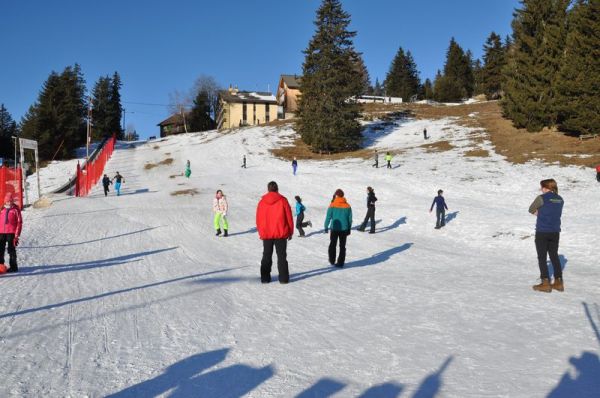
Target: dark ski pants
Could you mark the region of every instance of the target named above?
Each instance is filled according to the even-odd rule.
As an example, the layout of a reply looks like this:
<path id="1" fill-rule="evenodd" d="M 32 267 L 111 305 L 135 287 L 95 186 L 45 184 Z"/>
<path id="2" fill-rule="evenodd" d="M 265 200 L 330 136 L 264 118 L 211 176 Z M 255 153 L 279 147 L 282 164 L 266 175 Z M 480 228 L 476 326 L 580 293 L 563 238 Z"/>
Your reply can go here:
<path id="1" fill-rule="evenodd" d="M 300 236 L 305 236 L 305 232 L 304 232 L 303 228 L 305 228 L 310 224 L 307 222 L 303 222 L 304 218 L 304 214 L 303 212 L 299 214 L 296 219 L 296 227 L 298 230 Z"/>
<path id="2" fill-rule="evenodd" d="M 289 283 L 289 274 L 286 249 L 287 249 L 287 239 L 268 239 L 263 241 L 263 256 L 261 262 L 261 282 L 271 282 L 271 275 L 273 250 L 275 249 L 277 256 L 277 264 L 279 275 L 279 282 L 284 283 Z"/>
<path id="3" fill-rule="evenodd" d="M 559 240 L 560 232 L 536 232 L 535 237 L 535 242 L 540 272 L 540 277 L 543 279 L 549 279 L 549 273 L 547 263 L 547 257 L 549 255 L 553 268 L 554 278 L 562 278 L 562 270 L 560 260 L 558 254 Z"/>
<path id="4" fill-rule="evenodd" d="M 444 226 L 445 226 L 445 210 L 442 206 L 442 208 L 436 208 L 436 228 L 440 228 Z"/>
<path id="5" fill-rule="evenodd" d="M 9 263 L 11 270 L 16 271 L 18 270 L 16 249 L 14 245 L 14 240 L 15 234 L 0 234 L 0 264 L 4 264 L 5 252 L 6 246 L 8 246 Z"/>
<path id="6" fill-rule="evenodd" d="M 363 222 L 359 228 L 359 230 L 365 231 L 363 230 L 365 230 L 369 220 L 371 221 L 370 226 L 370 232 L 374 233 L 375 231 L 375 208 L 373 205 L 372 207 L 368 207 L 367 213 Z"/>
<path id="7" fill-rule="evenodd" d="M 343 266 L 345 262 L 346 252 L 346 246 L 347 236 L 349 235 L 349 231 L 333 231 L 332 229 L 330 236 L 330 243 L 328 251 L 329 259 L 330 264 L 334 264 L 337 266 Z M 339 239 L 339 247 L 340 245 L 339 255 L 336 263 L 336 251 L 338 239 Z"/>
<path id="8" fill-rule="evenodd" d="M 600 182 L 600 172 L 598 172 L 596 176 L 597 181 Z"/>
<path id="9" fill-rule="evenodd" d="M 391 161 L 387 161 L 387 168 L 390 169 L 392 168 L 391 163 Z"/>
<path id="10" fill-rule="evenodd" d="M 105 197 L 107 196 L 109 191 L 109 186 L 107 185 L 105 185 L 103 186 L 104 190 Z"/>
<path id="11" fill-rule="evenodd" d="M 375 163 L 371 166 L 377 168 L 378 168 L 378 160 L 375 160 Z"/>

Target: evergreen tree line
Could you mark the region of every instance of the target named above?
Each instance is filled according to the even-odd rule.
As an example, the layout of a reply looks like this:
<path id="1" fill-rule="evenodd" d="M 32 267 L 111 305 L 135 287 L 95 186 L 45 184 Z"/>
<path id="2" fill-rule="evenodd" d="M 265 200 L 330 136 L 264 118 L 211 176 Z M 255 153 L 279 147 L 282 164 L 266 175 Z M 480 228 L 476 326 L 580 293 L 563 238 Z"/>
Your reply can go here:
<path id="1" fill-rule="evenodd" d="M 4 105 L 5 104 L 0 104 L 0 158 L 14 158 L 14 150 L 13 141 L 12 137 L 16 135 L 18 130 L 17 128 L 17 124 L 12 118 L 10 114 Z"/>
<path id="2" fill-rule="evenodd" d="M 513 31 L 513 41 L 508 50 L 507 63 L 504 69 L 504 97 L 502 103 L 504 114 L 507 118 L 511 119 L 516 127 L 525 128 L 529 131 L 538 131 L 545 127 L 556 126 L 565 131 L 581 134 L 600 134 L 600 128 L 600 26 L 600 0 L 522 0 L 522 7 L 515 12 L 512 25 Z"/>
<path id="3" fill-rule="evenodd" d="M 74 150 L 86 144 L 88 112 L 89 100 L 86 96 L 86 85 L 80 65 L 67 66 L 61 73 L 52 71 L 40 90 L 37 101 L 31 105 L 19 124 L 17 131 L 20 137 L 37 140 L 39 145 L 39 153 L 41 160 L 73 158 Z M 92 139 L 97 140 L 116 133 L 119 138 L 124 137 L 120 123 L 122 112 L 120 95 L 121 81 L 120 77 L 116 71 L 112 77 L 106 76 L 99 78 L 92 91 Z"/>

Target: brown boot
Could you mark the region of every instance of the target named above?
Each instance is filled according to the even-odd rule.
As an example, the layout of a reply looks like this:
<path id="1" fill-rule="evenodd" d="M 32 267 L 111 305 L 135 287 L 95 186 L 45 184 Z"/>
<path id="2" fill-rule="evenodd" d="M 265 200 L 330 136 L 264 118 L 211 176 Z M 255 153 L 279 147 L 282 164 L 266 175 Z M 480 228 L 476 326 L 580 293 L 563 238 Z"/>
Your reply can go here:
<path id="1" fill-rule="evenodd" d="M 552 286 L 552 289 L 562 292 L 564 291 L 564 286 L 563 279 L 561 278 L 555 278 L 555 279 L 551 286 Z"/>
<path id="2" fill-rule="evenodd" d="M 548 278 L 543 278 L 540 284 L 532 286 L 534 290 L 542 292 L 545 292 L 550 293 L 552 290 L 552 286 Z"/>

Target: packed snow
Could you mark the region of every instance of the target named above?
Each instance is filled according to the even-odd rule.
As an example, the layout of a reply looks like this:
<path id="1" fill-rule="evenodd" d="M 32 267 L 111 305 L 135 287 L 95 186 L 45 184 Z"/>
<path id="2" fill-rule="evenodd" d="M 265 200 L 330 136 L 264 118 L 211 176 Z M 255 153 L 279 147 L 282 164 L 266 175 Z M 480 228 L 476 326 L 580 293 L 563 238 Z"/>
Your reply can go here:
<path id="1" fill-rule="evenodd" d="M 600 291 L 598 281 L 598 184 L 591 169 L 534 163 L 514 165 L 495 153 L 479 130 L 460 126 L 455 118 L 432 120 L 403 119 L 366 126 L 366 145 L 381 152 L 393 152 L 392 169 L 372 167 L 373 159 L 299 161 L 298 175 L 293 177 L 290 162 L 273 157 L 270 150 L 291 143 L 297 135 L 290 127 L 252 127 L 225 133 L 210 132 L 177 136 L 116 150 L 106 169 L 111 177 L 118 171 L 126 178 L 121 196 L 104 197 L 100 186 L 86 199 L 55 195 L 50 209 L 27 209 L 19 254 L 21 273 L 1 275 L 0 330 L 1 397 L 241 397 L 598 397 L 600 393 Z M 255 207 L 270 180 L 275 180 L 292 205 L 294 194 L 302 197 L 312 224 L 305 239 L 295 236 L 288 246 L 290 284 L 260 284 L 259 269 L 262 247 L 255 228 Z M 565 202 L 560 252 L 564 267 L 565 293 L 536 293 L 531 288 L 539 274 L 533 240 L 535 218 L 526 210 L 538 193 L 540 179 L 555 177 Z M 330 268 L 327 259 L 328 237 L 322 228 L 326 210 L 335 188 L 342 188 L 353 208 L 355 227 L 365 215 L 366 186 L 374 187 L 377 197 L 377 234 L 351 231 L 345 269 Z M 222 189 L 229 200 L 230 237 L 216 238 L 212 225 L 212 200 L 216 189 Z M 441 187 L 449 207 L 446 228 L 434 230 L 435 216 L 428 211 L 433 198 Z M 490 157 L 466 157 L 466 151 L 486 148 Z M 191 179 L 181 176 L 188 158 L 192 168 Z M 248 169 L 240 168 L 242 156 L 247 156 Z M 426 128 L 431 139 L 423 141 L 422 128 Z M 194 195 L 171 195 L 186 190 Z"/>

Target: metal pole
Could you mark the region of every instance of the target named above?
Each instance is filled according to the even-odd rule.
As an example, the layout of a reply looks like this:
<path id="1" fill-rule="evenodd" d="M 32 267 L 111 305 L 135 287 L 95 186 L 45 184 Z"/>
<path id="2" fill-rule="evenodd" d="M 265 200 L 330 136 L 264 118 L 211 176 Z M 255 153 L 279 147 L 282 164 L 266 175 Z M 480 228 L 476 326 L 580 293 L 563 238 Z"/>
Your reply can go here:
<path id="1" fill-rule="evenodd" d="M 91 131 L 91 127 L 92 107 L 92 100 L 90 96 L 89 100 L 88 109 L 87 127 L 86 146 L 86 166 L 89 160 L 89 147 Z"/>
<path id="2" fill-rule="evenodd" d="M 18 138 L 15 136 L 13 136 L 14 144 L 14 165 L 15 171 L 17 168 L 17 148 Z"/>

